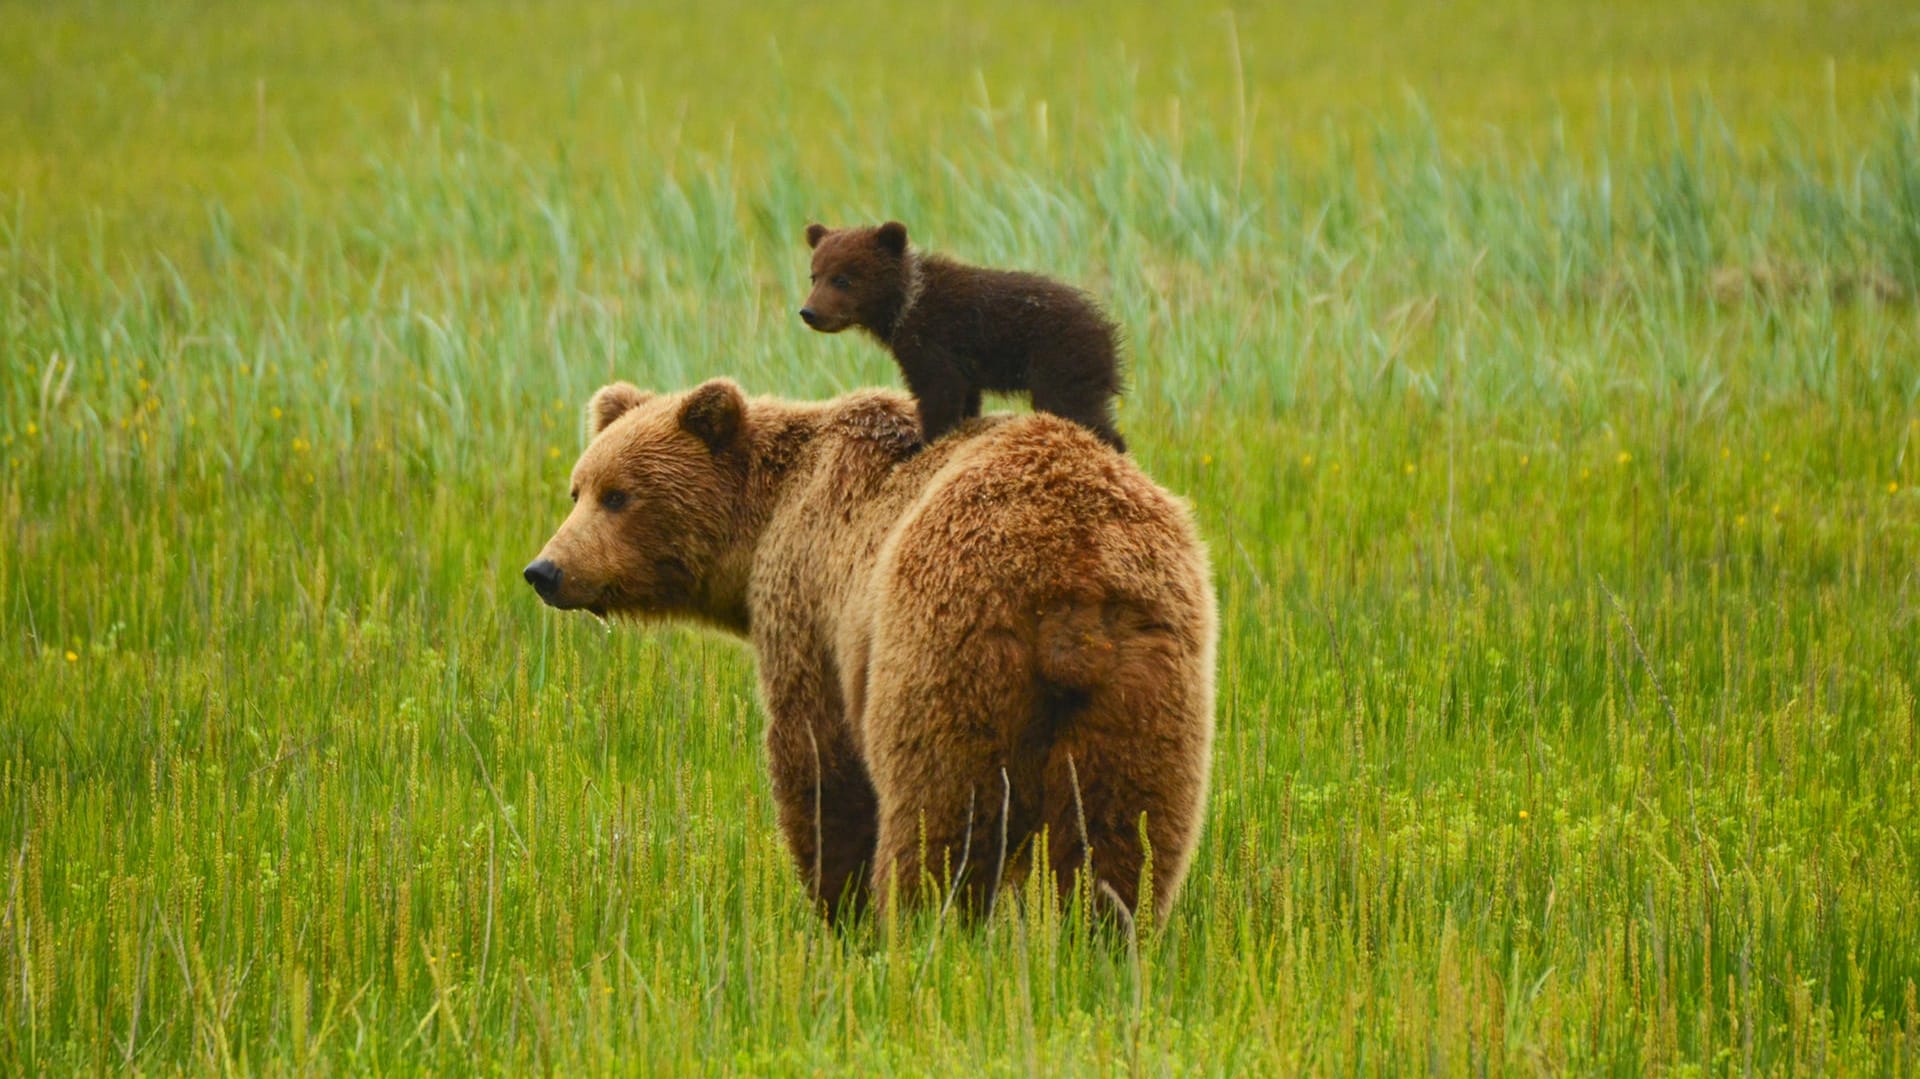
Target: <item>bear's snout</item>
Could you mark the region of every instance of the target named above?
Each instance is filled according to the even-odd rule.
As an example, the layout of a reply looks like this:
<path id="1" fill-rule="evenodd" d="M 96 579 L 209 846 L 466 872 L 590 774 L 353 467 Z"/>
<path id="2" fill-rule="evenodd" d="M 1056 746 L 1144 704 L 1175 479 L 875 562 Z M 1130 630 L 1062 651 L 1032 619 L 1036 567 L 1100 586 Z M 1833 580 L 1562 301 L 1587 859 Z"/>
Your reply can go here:
<path id="1" fill-rule="evenodd" d="M 559 566 L 550 559 L 540 558 L 526 566 L 522 575 L 546 603 L 553 604 L 562 579 L 562 572 Z"/>
<path id="2" fill-rule="evenodd" d="M 810 327 L 819 328 L 819 316 L 812 307 L 804 307 L 799 310 L 799 315 L 803 321 Z"/>

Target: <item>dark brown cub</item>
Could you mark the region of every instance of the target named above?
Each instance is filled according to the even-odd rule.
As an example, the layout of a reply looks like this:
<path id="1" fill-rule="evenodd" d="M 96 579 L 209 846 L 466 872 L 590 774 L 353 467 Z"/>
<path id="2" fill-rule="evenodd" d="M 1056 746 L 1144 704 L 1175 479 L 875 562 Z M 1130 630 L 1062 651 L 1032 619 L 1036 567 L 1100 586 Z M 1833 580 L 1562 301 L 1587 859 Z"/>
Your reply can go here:
<path id="1" fill-rule="evenodd" d="M 877 227 L 831 228 L 810 224 L 805 234 L 813 251 L 810 295 L 799 314 L 809 327 L 827 334 L 858 326 L 890 348 L 918 405 L 923 440 L 932 442 L 961 421 L 979 414 L 982 392 L 1029 392 L 1034 409 L 1073 419 L 1124 453 L 1126 446 L 1114 423 L 1110 402 L 1121 389 L 1116 328 L 1087 295 L 1067 285 L 1035 274 L 981 268 L 910 249 L 904 224 L 890 221 Z"/>

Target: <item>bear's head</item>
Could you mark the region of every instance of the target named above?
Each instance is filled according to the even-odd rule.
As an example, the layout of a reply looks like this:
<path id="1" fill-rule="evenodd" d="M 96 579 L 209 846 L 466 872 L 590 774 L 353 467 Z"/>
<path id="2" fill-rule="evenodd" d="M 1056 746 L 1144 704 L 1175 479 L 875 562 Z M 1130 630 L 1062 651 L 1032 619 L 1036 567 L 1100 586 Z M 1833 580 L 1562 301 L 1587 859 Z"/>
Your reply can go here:
<path id="1" fill-rule="evenodd" d="M 720 378 L 681 394 L 652 395 L 625 383 L 610 384 L 594 394 L 586 410 L 590 441 L 571 473 L 572 511 L 523 575 L 548 605 L 563 609 L 584 609 L 599 615 L 659 616 L 688 615 L 744 631 L 746 567 L 751 558 L 744 520 L 751 430 L 747 403 L 736 384 Z"/>
<path id="2" fill-rule="evenodd" d="M 813 251 L 810 277 L 812 289 L 799 315 L 808 326 L 819 332 L 836 333 L 855 325 L 885 335 L 905 303 L 909 271 L 907 232 L 903 224 L 891 221 L 878 226 L 831 229 L 817 223 L 807 226 L 806 238 Z"/>

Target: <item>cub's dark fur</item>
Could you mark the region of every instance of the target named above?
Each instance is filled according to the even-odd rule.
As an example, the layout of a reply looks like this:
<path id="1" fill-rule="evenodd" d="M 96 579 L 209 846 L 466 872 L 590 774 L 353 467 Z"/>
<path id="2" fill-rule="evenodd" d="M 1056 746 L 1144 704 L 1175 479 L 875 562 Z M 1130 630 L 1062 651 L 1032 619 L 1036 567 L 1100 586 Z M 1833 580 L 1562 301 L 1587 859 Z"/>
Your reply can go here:
<path id="1" fill-rule="evenodd" d="M 1122 452 L 1127 448 L 1114 423 L 1110 403 L 1121 387 L 1116 328 L 1089 297 L 1068 285 L 1034 274 L 985 269 L 909 249 L 905 225 L 891 221 L 879 226 L 832 229 L 813 223 L 805 233 L 813 252 L 812 290 L 799 315 L 812 329 L 832 334 L 857 325 L 891 349 L 917 402 L 923 439 L 931 443 L 962 420 L 979 414 L 982 391 L 1030 393 L 1034 408 L 1076 421 Z"/>

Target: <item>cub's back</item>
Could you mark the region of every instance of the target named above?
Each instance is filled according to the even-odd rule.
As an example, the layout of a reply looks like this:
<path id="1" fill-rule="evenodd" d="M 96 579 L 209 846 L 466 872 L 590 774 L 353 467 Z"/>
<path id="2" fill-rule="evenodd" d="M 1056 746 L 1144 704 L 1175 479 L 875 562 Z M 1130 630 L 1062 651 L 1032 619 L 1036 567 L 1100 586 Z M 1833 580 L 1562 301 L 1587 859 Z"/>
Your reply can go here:
<path id="1" fill-rule="evenodd" d="M 980 362 L 1024 362 L 1032 352 L 1070 341 L 1098 338 L 1110 351 L 1118 333 L 1090 296 L 1071 285 L 1037 274 L 972 266 L 931 254 L 923 258 L 921 291 L 902 330 L 922 340 L 939 342 Z"/>

